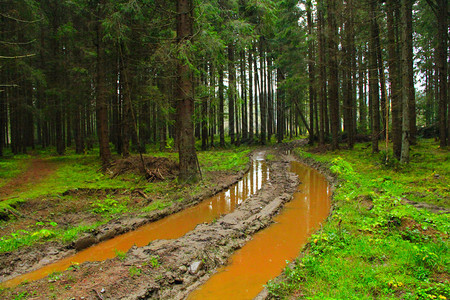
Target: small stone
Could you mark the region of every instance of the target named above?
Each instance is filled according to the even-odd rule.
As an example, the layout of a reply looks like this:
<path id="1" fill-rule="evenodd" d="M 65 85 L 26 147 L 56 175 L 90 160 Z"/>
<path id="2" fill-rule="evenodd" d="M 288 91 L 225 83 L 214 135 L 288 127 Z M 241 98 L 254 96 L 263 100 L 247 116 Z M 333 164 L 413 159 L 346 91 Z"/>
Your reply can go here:
<path id="1" fill-rule="evenodd" d="M 189 268 L 189 272 L 192 274 L 195 274 L 199 272 L 203 266 L 203 262 L 201 261 L 196 261 L 192 263 Z"/>
<path id="2" fill-rule="evenodd" d="M 101 293 L 105 293 L 105 291 L 106 291 L 103 287 L 100 292 Z"/>
<path id="3" fill-rule="evenodd" d="M 187 267 L 183 265 L 179 267 L 179 270 L 183 273 L 185 273 L 187 271 Z"/>

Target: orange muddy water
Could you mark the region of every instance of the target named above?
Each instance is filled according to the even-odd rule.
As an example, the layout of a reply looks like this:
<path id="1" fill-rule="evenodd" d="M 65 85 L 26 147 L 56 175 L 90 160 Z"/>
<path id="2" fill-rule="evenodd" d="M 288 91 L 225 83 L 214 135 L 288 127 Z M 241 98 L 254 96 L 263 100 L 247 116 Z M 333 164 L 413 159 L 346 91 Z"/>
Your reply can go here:
<path id="1" fill-rule="evenodd" d="M 324 177 L 316 171 L 297 162 L 291 162 L 291 171 L 297 174 L 301 182 L 291 202 L 287 203 L 279 215 L 274 218 L 274 224 L 256 234 L 253 239 L 231 256 L 229 265 L 222 268 L 203 285 L 189 295 L 188 299 L 253 299 L 263 288 L 267 281 L 279 275 L 286 264 L 286 260 L 291 260 L 296 257 L 312 232 L 317 229 L 329 214 L 330 206 L 330 189 Z"/>
<path id="2" fill-rule="evenodd" d="M 242 202 L 252 194 L 259 190 L 269 177 L 269 171 L 264 159 L 264 153 L 257 153 L 254 158 L 249 172 L 239 181 L 231 187 L 216 195 L 194 206 L 156 221 L 143 226 L 135 230 L 98 244 L 79 252 L 75 255 L 71 256 L 32 272 L 22 275 L 0 284 L 0 287 L 13 287 L 25 281 L 31 281 L 40 279 L 56 271 L 62 271 L 67 269 L 71 265 L 88 261 L 101 261 L 115 257 L 118 251 L 126 252 L 134 245 L 140 247 L 144 246 L 157 239 L 174 239 L 182 236 L 193 229 L 199 224 L 205 222 L 210 222 L 217 218 L 234 210 L 236 206 Z"/>

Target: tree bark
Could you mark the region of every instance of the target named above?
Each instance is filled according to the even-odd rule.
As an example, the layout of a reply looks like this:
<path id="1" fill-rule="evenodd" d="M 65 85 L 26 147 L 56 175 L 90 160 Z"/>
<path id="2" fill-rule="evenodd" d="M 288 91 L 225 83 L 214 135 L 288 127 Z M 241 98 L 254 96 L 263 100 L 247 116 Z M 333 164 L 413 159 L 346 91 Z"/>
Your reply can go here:
<path id="1" fill-rule="evenodd" d="M 97 33 L 96 37 L 97 51 L 97 59 L 96 90 L 96 105 L 97 127 L 97 132 L 99 143 L 100 158 L 105 166 L 111 160 L 111 154 L 109 146 L 107 99 L 107 91 L 105 69 L 104 71 L 105 63 L 105 52 L 103 40 L 103 35 L 102 24 L 104 13 L 104 0 L 100 0 L 98 7 L 98 18 L 96 24 Z"/>
<path id="2" fill-rule="evenodd" d="M 447 49 L 448 41 L 448 0 L 438 0 L 437 22 L 438 24 L 438 40 L 436 52 L 436 62 L 438 73 L 439 83 L 438 81 L 439 93 L 439 128 L 440 146 L 444 147 L 450 144 L 450 118 L 449 114 L 450 112 L 448 94 L 448 80 L 447 76 L 448 68 L 447 55 L 448 47 Z M 447 117 L 449 122 L 447 124 Z"/>
<path id="3" fill-rule="evenodd" d="M 219 91 L 218 89 L 219 97 L 219 125 L 220 147 L 224 147 L 225 145 L 225 140 L 224 119 L 224 74 L 222 65 L 220 65 L 219 68 Z"/>
<path id="4" fill-rule="evenodd" d="M 314 40 L 313 35 L 313 25 L 311 9 L 312 9 L 312 5 L 311 0 L 308 0 L 306 7 L 307 15 L 308 37 L 308 62 L 309 84 L 309 119 L 311 134 L 309 137 L 309 143 L 313 144 L 315 139 L 314 132 L 315 129 L 314 124 L 314 115 L 315 109 L 314 111 L 316 96 L 315 68 Z"/>
<path id="5" fill-rule="evenodd" d="M 410 131 L 411 128 L 410 123 L 410 108 L 409 106 L 411 102 L 410 98 L 412 94 L 410 89 L 413 89 L 411 77 L 413 76 L 412 45 L 412 29 L 410 25 L 410 19 L 412 16 L 412 4 L 411 0 L 402 0 L 401 5 L 402 51 L 402 145 L 400 163 L 409 163 Z"/>
<path id="6" fill-rule="evenodd" d="M 323 29 L 324 25 L 323 8 L 323 0 L 318 1 L 318 49 L 319 71 L 318 85 L 319 99 L 319 113 L 320 117 L 319 140 L 319 145 L 324 145 L 325 141 L 325 120 L 326 116 L 325 111 L 326 101 L 326 90 L 325 65 L 325 53 L 324 36 Z"/>
<path id="7" fill-rule="evenodd" d="M 389 77 L 391 88 L 392 119 L 392 132 L 393 154 L 395 158 L 400 159 L 401 153 L 401 146 L 402 142 L 401 138 L 402 134 L 401 113 L 402 101 L 400 85 L 400 80 L 401 76 L 398 64 L 399 60 L 397 48 L 396 30 L 395 32 L 396 22 L 394 16 L 394 12 L 398 4 L 396 0 L 386 0 L 387 18 L 388 44 L 388 57 Z"/>
<path id="8" fill-rule="evenodd" d="M 370 29 L 371 35 L 369 41 L 369 93 L 371 110 L 372 114 L 371 118 L 372 122 L 372 152 L 376 154 L 379 150 L 378 143 L 380 131 L 380 123 L 379 100 L 379 84 L 378 79 L 377 56 L 376 41 L 377 37 L 376 6 L 376 0 L 369 0 L 370 6 Z"/>
<path id="9" fill-rule="evenodd" d="M 199 166 L 195 148 L 193 116 L 194 110 L 194 91 L 192 73 L 188 65 L 180 59 L 177 64 L 177 102 L 178 136 L 180 172 L 178 177 L 179 183 L 192 183 L 200 180 Z M 177 40 L 180 52 L 184 43 L 192 39 L 193 33 L 193 0 L 177 0 Z"/>
<path id="10" fill-rule="evenodd" d="M 235 115 L 236 81 L 236 74 L 234 62 L 234 47 L 231 43 L 228 47 L 228 64 L 229 80 L 228 95 L 229 107 L 228 105 L 229 113 L 229 135 L 231 140 L 231 144 L 235 145 Z"/>
<path id="11" fill-rule="evenodd" d="M 332 149 L 339 149 L 339 112 L 338 81 L 338 70 L 337 55 L 338 49 L 337 36 L 338 36 L 336 20 L 336 0 L 328 0 L 328 26 L 329 60 L 329 92 L 330 115 L 331 123 Z"/>

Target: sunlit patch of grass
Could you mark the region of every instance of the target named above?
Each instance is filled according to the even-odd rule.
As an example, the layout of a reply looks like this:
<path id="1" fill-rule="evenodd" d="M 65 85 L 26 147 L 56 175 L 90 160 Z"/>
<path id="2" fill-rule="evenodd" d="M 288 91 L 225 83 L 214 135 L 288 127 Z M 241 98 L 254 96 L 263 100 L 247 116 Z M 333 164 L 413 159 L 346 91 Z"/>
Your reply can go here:
<path id="1" fill-rule="evenodd" d="M 432 185 L 434 192 L 447 201 L 439 201 L 432 197 L 422 197 L 423 200 L 431 203 L 448 205 L 448 179 L 440 180 L 447 176 L 449 167 L 448 153 L 439 149 L 433 140 L 425 140 L 412 147 L 410 165 L 391 168 L 380 161 L 379 154 L 372 154 L 366 144 L 356 145 L 354 150 L 344 150 L 319 154 L 314 154 L 297 149 L 298 155 L 328 163 L 332 171 L 337 174 L 341 180 L 334 195 L 335 207 L 332 216 L 319 232 L 311 237 L 308 250 L 303 258 L 295 263 L 293 268 L 285 269 L 286 280 L 279 282 L 271 282 L 268 286 L 273 296 L 284 297 L 294 292 L 308 299 L 438 299 L 450 299 L 450 286 L 448 281 L 450 269 L 450 246 L 448 236 L 450 232 L 450 218 L 448 214 L 438 214 L 422 209 L 418 209 L 403 202 L 403 198 L 409 198 L 416 193 L 427 193 Z M 361 205 L 363 201 L 369 202 L 368 206 Z"/>

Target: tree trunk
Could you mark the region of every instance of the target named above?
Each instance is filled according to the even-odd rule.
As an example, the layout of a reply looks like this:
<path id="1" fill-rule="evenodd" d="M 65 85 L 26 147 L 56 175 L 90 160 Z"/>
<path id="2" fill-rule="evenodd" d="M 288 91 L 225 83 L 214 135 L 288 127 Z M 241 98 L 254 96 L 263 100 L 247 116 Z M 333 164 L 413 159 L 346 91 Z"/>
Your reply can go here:
<path id="1" fill-rule="evenodd" d="M 336 21 L 336 0 L 328 0 L 328 26 L 329 60 L 329 92 L 330 113 L 331 125 L 332 145 L 332 149 L 338 149 L 339 147 L 338 138 L 339 140 L 339 112 L 338 83 L 338 69 L 337 56 L 338 48 L 337 37 L 338 35 Z"/>
<path id="2" fill-rule="evenodd" d="M 314 111 L 316 94 L 315 71 L 315 59 L 314 48 L 313 25 L 312 16 L 311 12 L 312 6 L 311 0 L 308 0 L 306 8 L 307 14 L 308 38 L 308 62 L 309 84 L 309 120 L 311 133 L 309 137 L 309 143 L 313 144 L 315 139 L 314 134 L 315 127 L 314 126 Z"/>
<path id="3" fill-rule="evenodd" d="M 265 70 L 265 56 L 263 44 L 263 37 L 261 37 L 260 40 L 260 69 L 261 77 L 260 75 L 261 80 L 260 85 L 261 88 L 260 93 L 260 113 L 261 117 L 260 121 L 261 121 L 260 143 L 264 145 L 265 143 L 266 145 L 267 122 L 267 117 L 266 119 L 267 114 L 266 97 L 265 89 L 266 85 L 265 86 L 266 81 Z"/>
<path id="4" fill-rule="evenodd" d="M 401 3 L 402 52 L 402 125 L 402 145 L 400 163 L 409 163 L 410 129 L 411 129 L 410 122 L 410 110 L 409 106 L 411 102 L 410 98 L 412 94 L 410 90 L 414 88 L 411 84 L 413 80 L 410 80 L 413 75 L 412 46 L 412 29 L 410 25 L 410 19 L 412 16 L 412 4 L 411 0 L 402 0 Z"/>
<path id="5" fill-rule="evenodd" d="M 325 120 L 326 116 L 325 111 L 326 101 L 326 92 L 325 63 L 325 49 L 323 27 L 324 27 L 323 6 L 323 0 L 318 1 L 318 48 L 319 70 L 318 86 L 319 98 L 319 111 L 320 117 L 319 140 L 319 145 L 324 145 L 325 141 Z"/>
<path id="6" fill-rule="evenodd" d="M 376 0 L 369 0 L 370 4 L 370 29 L 371 35 L 369 41 L 369 99 L 371 112 L 372 130 L 372 152 L 375 153 L 379 152 L 378 144 L 380 129 L 379 95 L 378 71 L 377 64 L 377 57 L 376 40 L 377 36 L 376 7 Z"/>
<path id="7" fill-rule="evenodd" d="M 277 69 L 277 123 L 277 141 L 278 143 L 282 143 L 284 136 L 284 125 L 283 127 L 285 117 L 284 114 L 284 93 L 281 89 L 280 86 L 283 79 L 283 75 L 280 69 Z"/>
<path id="8" fill-rule="evenodd" d="M 228 61 L 229 81 L 228 94 L 229 108 L 228 106 L 229 112 L 229 135 L 231 140 L 231 144 L 235 144 L 235 115 L 236 81 L 236 74 L 234 62 L 234 47 L 231 43 L 228 47 Z"/>
<path id="9" fill-rule="evenodd" d="M 252 143 L 253 141 L 254 127 L 253 122 L 253 60 L 252 56 L 253 54 L 253 50 L 249 50 L 248 56 L 249 74 L 249 82 L 248 80 L 249 86 L 249 95 L 248 99 L 249 103 L 248 108 L 249 106 L 249 142 Z"/>
<path id="10" fill-rule="evenodd" d="M 224 74 L 222 65 L 220 65 L 219 68 L 219 91 L 218 89 L 219 97 L 219 129 L 220 143 L 220 147 L 224 147 L 225 145 L 225 140 L 224 119 Z"/>
<path id="11" fill-rule="evenodd" d="M 437 22 L 438 24 L 438 40 L 436 52 L 436 62 L 438 73 L 439 83 L 438 81 L 439 93 L 439 128 L 440 146 L 444 147 L 450 144 L 450 115 L 449 117 L 450 112 L 448 96 L 448 82 L 447 73 L 448 67 L 447 63 L 448 27 L 448 0 L 438 0 Z M 447 117 L 449 122 L 447 125 L 447 123 Z M 447 133 L 447 126 L 449 131 Z"/>
<path id="12" fill-rule="evenodd" d="M 399 60 L 397 48 L 396 31 L 395 32 L 396 22 L 394 16 L 394 12 L 398 4 L 396 0 L 386 0 L 387 18 L 388 44 L 388 55 L 389 77 L 391 88 L 392 119 L 392 132 L 393 154 L 395 158 L 400 159 L 401 154 L 402 134 L 401 113 L 402 101 L 400 85 L 400 79 L 401 75 L 399 71 L 399 66 L 398 64 Z"/>
<path id="13" fill-rule="evenodd" d="M 105 66 L 105 52 L 103 40 L 103 33 L 102 26 L 104 5 L 105 1 L 101 0 L 98 7 L 98 19 L 96 23 L 97 35 L 96 35 L 97 52 L 96 97 L 96 99 L 97 132 L 99 143 L 100 158 L 105 166 L 111 160 L 111 155 L 109 145 L 108 122 L 106 77 L 104 68 Z"/>
<path id="14" fill-rule="evenodd" d="M 199 181 L 200 177 L 198 161 L 195 147 L 193 118 L 194 108 L 194 93 L 192 73 L 188 65 L 179 60 L 177 66 L 177 102 L 178 132 L 178 136 L 180 172 L 178 178 L 180 183 L 190 183 Z M 193 0 L 177 0 L 177 39 L 179 52 L 183 48 L 183 44 L 192 38 L 193 34 Z"/>
<path id="15" fill-rule="evenodd" d="M 348 145 L 349 148 L 352 148 L 354 143 L 354 135 L 353 112 L 354 108 L 353 91 L 353 75 L 352 62 L 354 54 L 352 41 L 354 37 L 353 26 L 353 19 L 352 17 L 353 13 L 353 9 L 351 0 L 347 0 L 346 7 L 346 18 L 344 24 L 345 31 L 344 52 L 344 66 L 348 66 L 343 68 L 343 74 L 344 114 L 344 129 L 347 135 Z"/>

